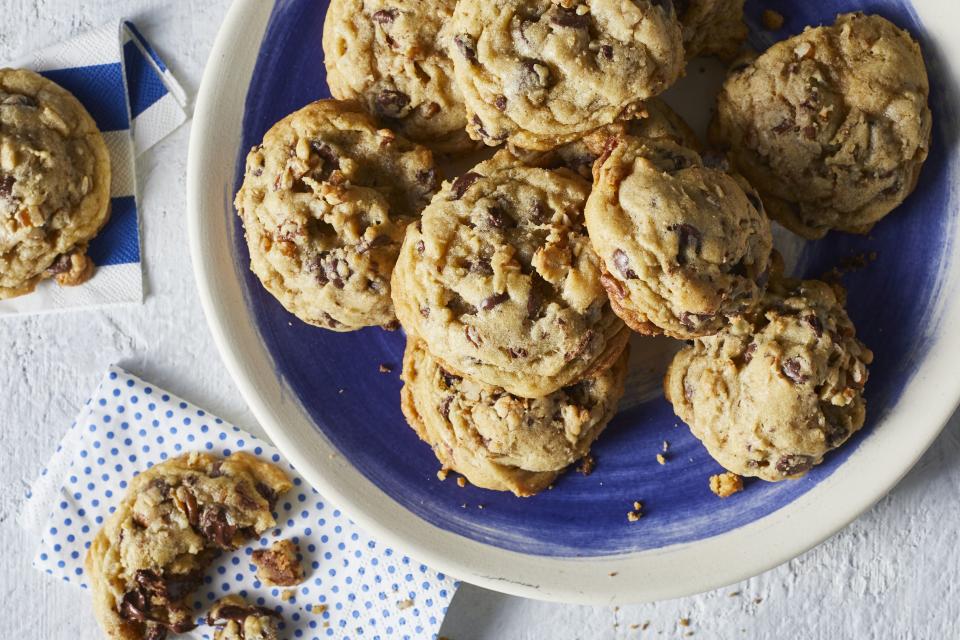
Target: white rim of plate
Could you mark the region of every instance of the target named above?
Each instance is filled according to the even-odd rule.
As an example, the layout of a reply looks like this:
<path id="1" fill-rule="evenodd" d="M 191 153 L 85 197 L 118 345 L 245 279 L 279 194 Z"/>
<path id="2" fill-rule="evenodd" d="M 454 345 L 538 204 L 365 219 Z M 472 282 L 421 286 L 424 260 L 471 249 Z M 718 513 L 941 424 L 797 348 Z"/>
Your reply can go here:
<path id="1" fill-rule="evenodd" d="M 390 499 L 351 465 L 315 426 L 277 375 L 247 309 L 232 257 L 232 190 L 246 91 L 273 4 L 258 0 L 235 0 L 221 27 L 207 65 L 197 99 L 189 147 L 187 191 L 191 255 L 202 306 L 222 359 L 260 425 L 301 474 L 319 491 L 382 541 L 452 576 L 489 589 L 523 597 L 586 604 L 635 603 L 686 596 L 731 584 L 769 570 L 803 553 L 839 531 L 885 495 L 907 473 L 941 431 L 960 400 L 960 380 L 955 359 L 960 350 L 960 295 L 943 294 L 938 302 L 941 321 L 928 353 L 890 412 L 840 468 L 807 493 L 780 510 L 728 533 L 689 543 L 622 555 L 584 558 L 562 558 L 527 555 L 480 543 L 433 526 Z M 933 0 L 914 3 L 955 18 L 926 21 L 928 34 L 940 47 L 941 60 L 960 60 L 960 42 L 950 36 L 948 27 L 960 20 L 960 7 Z M 960 293 L 960 259 L 954 258 L 944 276 L 942 291 Z M 954 236 L 960 236 L 960 226 L 954 218 L 950 227 Z M 251 46 L 251 34 L 257 34 L 257 46 Z M 923 411 L 920 422 L 910 414 Z"/>

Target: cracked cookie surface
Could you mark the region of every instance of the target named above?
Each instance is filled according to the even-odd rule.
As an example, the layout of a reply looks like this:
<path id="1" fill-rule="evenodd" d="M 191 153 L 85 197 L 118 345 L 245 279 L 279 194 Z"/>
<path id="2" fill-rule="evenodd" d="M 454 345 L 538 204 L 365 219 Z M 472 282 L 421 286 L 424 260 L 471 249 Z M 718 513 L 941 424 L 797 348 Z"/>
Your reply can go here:
<path id="1" fill-rule="evenodd" d="M 78 285 L 92 274 L 92 263 L 85 255 L 87 244 L 106 223 L 109 213 L 111 175 L 109 154 L 102 136 L 91 116 L 74 96 L 53 82 L 31 71 L 15 69 L 0 69 L 0 300 L 32 292 L 41 279 L 55 277 L 61 285 Z"/>
<path id="2" fill-rule="evenodd" d="M 86 566 L 93 592 L 95 613 L 105 634 L 113 640 L 162 640 L 169 632 L 180 633 L 195 628 L 193 609 L 186 600 L 191 591 L 201 583 L 204 571 L 218 552 L 233 550 L 275 525 L 272 511 L 275 500 L 292 486 L 286 474 L 276 467 L 240 451 L 224 458 L 198 453 L 190 453 L 154 466 L 135 477 L 114 513 L 95 537 L 86 558 Z"/>
<path id="3" fill-rule="evenodd" d="M 731 317 L 751 309 L 760 299 L 767 274 L 772 248 L 771 228 L 756 192 L 743 180 L 704 165 L 698 154 L 666 139 L 642 139 L 627 136 L 607 142 L 607 154 L 595 166 L 596 180 L 585 210 L 586 225 L 603 269 L 602 282 L 607 291 L 614 311 L 634 330 L 648 335 L 664 334 L 681 340 L 717 333 Z"/>
<path id="4" fill-rule="evenodd" d="M 414 337 L 408 340 L 403 364 L 401 406 L 408 421 L 423 441 L 429 443 L 443 466 L 464 475 L 472 485 L 490 489 L 513 492 L 516 496 L 530 496 L 546 488 L 568 466 L 583 457 L 616 411 L 617 404 L 623 393 L 629 350 L 624 350 L 614 365 L 595 377 L 585 379 L 540 398 L 531 399 L 514 396 L 501 389 L 452 374 L 430 355 L 422 341 Z"/>
<path id="5" fill-rule="evenodd" d="M 378 129 L 372 118 L 354 102 L 318 100 L 274 125 L 247 157 L 244 182 L 234 203 L 243 222 L 253 271 L 288 311 L 310 324 L 338 331 L 348 331 L 368 326 L 394 327 L 396 321 L 390 298 L 390 278 L 406 225 L 417 217 L 436 189 L 436 175 L 431 152 L 385 129 Z"/>
<path id="6" fill-rule="evenodd" d="M 328 9 L 324 26 L 323 44 L 328 85 L 335 98 L 360 100 L 368 111 L 399 133 L 438 152 L 468 151 L 477 145 L 466 133 L 466 111 L 461 93 L 455 82 L 449 48 L 453 44 L 448 31 L 456 1 L 452 0 L 333 0 Z"/>
<path id="7" fill-rule="evenodd" d="M 759 190 L 770 215 L 796 233 L 814 240 L 832 229 L 864 233 L 897 206 L 913 191 L 928 151 L 931 129 L 927 74 L 919 46 L 910 35 L 883 18 L 856 13 L 838 16 L 835 25 L 808 29 L 797 36 L 773 45 L 755 60 L 734 66 L 718 97 L 716 115 L 710 129 L 711 140 L 728 148 L 732 164 Z"/>
<path id="8" fill-rule="evenodd" d="M 629 331 L 611 310 L 601 283 L 598 262 L 583 225 L 583 208 L 591 185 L 567 169 L 550 170 L 527 166 L 504 150 L 491 159 L 443 186 L 418 222 L 408 228 L 393 277 L 393 295 L 398 317 L 406 330 L 421 337 L 449 371 L 506 389 L 510 393 L 526 397 L 543 396 L 609 366 L 621 354 Z"/>
<path id="9" fill-rule="evenodd" d="M 508 0 L 493 2 L 482 0 L 461 0 L 457 6 L 452 27 L 455 73 L 467 107 L 467 129 L 471 136 L 493 147 L 507 140 L 518 147 L 545 150 L 579 137 L 591 129 L 630 117 L 642 107 L 642 101 L 661 93 L 679 77 L 683 68 L 683 48 L 680 28 L 671 3 L 640 0 L 625 2 L 610 0 Z"/>
<path id="10" fill-rule="evenodd" d="M 863 391 L 873 353 L 855 337 L 855 329 L 845 310 L 843 290 L 820 281 L 774 278 L 758 309 L 735 320 L 716 335 L 699 339 L 676 355 L 665 378 L 665 392 L 677 415 L 684 420 L 718 463 L 734 473 L 773 481 L 802 476 L 864 425 L 865 415 Z"/>

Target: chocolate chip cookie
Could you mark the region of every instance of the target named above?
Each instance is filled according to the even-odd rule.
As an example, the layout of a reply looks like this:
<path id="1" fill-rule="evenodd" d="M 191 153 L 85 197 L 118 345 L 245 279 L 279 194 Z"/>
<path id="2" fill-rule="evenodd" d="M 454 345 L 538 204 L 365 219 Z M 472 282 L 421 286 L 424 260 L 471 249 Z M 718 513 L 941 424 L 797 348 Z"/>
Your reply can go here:
<path id="1" fill-rule="evenodd" d="M 687 58 L 710 55 L 726 60 L 733 60 L 748 36 L 748 29 L 743 18 L 744 0 L 686 0 L 674 2 L 681 23 L 684 45 Z"/>
<path id="2" fill-rule="evenodd" d="M 753 61 L 734 66 L 717 99 L 717 112 L 710 131 L 713 142 L 728 147 L 733 165 L 760 191 L 770 215 L 793 231 L 809 239 L 821 237 L 831 229 L 864 233 L 905 199 L 914 188 L 928 151 L 932 118 L 928 103 L 929 84 L 920 48 L 910 35 L 882 17 L 853 13 L 839 16 L 833 26 L 806 29 L 802 34 L 776 44 Z"/>
<path id="3" fill-rule="evenodd" d="M 207 625 L 218 627 L 214 635 L 214 640 L 279 640 L 280 636 L 279 629 L 280 615 L 274 611 L 265 607 L 250 605 L 239 596 L 233 595 L 228 595 L 217 602 L 207 616 Z"/>
<path id="4" fill-rule="evenodd" d="M 666 138 L 682 146 L 697 150 L 701 147 L 696 135 L 686 122 L 665 102 L 657 97 L 644 102 L 643 111 L 635 118 L 625 121 L 621 121 L 593 130 L 582 137 L 547 151 L 533 151 L 511 146 L 511 151 L 527 164 L 549 168 L 567 167 L 592 181 L 594 163 L 603 153 L 609 139 L 629 135 L 642 138 Z"/>
<path id="5" fill-rule="evenodd" d="M 454 375 L 430 355 L 422 341 L 414 337 L 407 342 L 402 377 L 405 384 L 401 393 L 401 407 L 409 423 L 423 440 L 432 446 L 437 457 L 444 466 L 465 476 L 471 484 L 488 489 L 510 491 L 519 496 L 530 496 L 546 488 L 566 467 L 587 454 L 591 445 L 615 413 L 617 404 L 623 393 L 628 354 L 626 349 L 611 367 L 597 376 L 585 379 L 540 398 L 531 399 L 514 396 L 499 388 Z"/>
<path id="6" fill-rule="evenodd" d="M 324 26 L 323 45 L 328 83 L 333 97 L 358 100 L 372 113 L 397 132 L 438 152 L 468 151 L 477 145 L 466 133 L 466 112 L 461 93 L 453 78 L 453 64 L 447 48 L 453 44 L 448 31 L 456 1 L 452 0 L 333 0 L 329 5 Z"/>
<path id="7" fill-rule="evenodd" d="M 195 627 L 193 612 L 187 601 L 189 594 L 202 580 L 204 571 L 218 552 L 233 550 L 275 525 L 272 511 L 276 498 L 292 487 L 287 477 L 280 469 L 241 451 L 225 458 L 198 453 L 190 453 L 154 466 L 136 477 L 114 513 L 95 537 L 86 558 L 86 566 L 94 598 L 95 613 L 107 637 L 116 640 L 152 640 L 165 638 L 167 632 L 182 633 Z"/>
<path id="8" fill-rule="evenodd" d="M 717 335 L 699 339 L 677 354 L 665 377 L 665 391 L 675 410 L 721 465 L 742 476 L 754 476 L 771 481 L 802 476 L 864 425 L 865 415 L 864 388 L 873 354 L 855 336 L 855 329 L 844 308 L 845 292 L 824 282 L 773 278 L 759 308 L 734 320 Z"/>
<path id="9" fill-rule="evenodd" d="M 611 2 L 604 0 L 461 0 L 455 9 L 453 25 L 455 75 L 467 105 L 468 132 L 474 138 L 494 147 L 508 140 L 518 147 L 545 150 L 579 137 L 594 128 L 633 116 L 642 108 L 642 101 L 663 92 L 683 71 L 683 48 L 680 28 L 671 3 L 649 0 Z"/>
<path id="10" fill-rule="evenodd" d="M 432 152 L 376 125 L 356 102 L 320 100 L 301 109 L 274 125 L 247 157 L 245 177 L 235 202 L 244 227 L 253 271 L 286 309 L 307 323 L 337 331 L 348 331 L 368 326 L 395 327 L 395 317 L 390 298 L 390 278 L 406 225 L 417 217 L 437 188 Z"/>
<path id="11" fill-rule="evenodd" d="M 606 154 L 595 164 L 595 184 L 584 211 L 588 232 L 602 265 L 602 282 L 615 312 L 634 330 L 648 335 L 664 334 L 681 340 L 716 333 L 734 316 L 749 310 L 759 301 L 767 274 L 772 247 L 771 228 L 757 193 L 743 180 L 704 165 L 698 153 L 667 140 L 625 137 L 609 140 Z"/>
<path id="12" fill-rule="evenodd" d="M 53 277 L 62 285 L 77 285 L 88 279 L 93 272 L 93 264 L 85 255 L 87 244 L 105 224 L 109 214 L 111 171 L 107 147 L 92 117 L 74 96 L 53 82 L 33 72 L 20 69 L 0 69 L 0 300 L 30 293 L 42 279 Z"/>
<path id="13" fill-rule="evenodd" d="M 611 310 L 601 283 L 598 261 L 586 235 L 582 212 L 591 185 L 567 169 L 550 170 L 526 166 L 508 152 L 503 151 L 444 186 L 417 222 L 408 228 L 393 277 L 393 296 L 398 318 L 408 333 L 419 335 L 448 371 L 498 387 L 520 397 L 540 397 L 603 370 L 618 358 L 627 340 L 627 329 Z"/>

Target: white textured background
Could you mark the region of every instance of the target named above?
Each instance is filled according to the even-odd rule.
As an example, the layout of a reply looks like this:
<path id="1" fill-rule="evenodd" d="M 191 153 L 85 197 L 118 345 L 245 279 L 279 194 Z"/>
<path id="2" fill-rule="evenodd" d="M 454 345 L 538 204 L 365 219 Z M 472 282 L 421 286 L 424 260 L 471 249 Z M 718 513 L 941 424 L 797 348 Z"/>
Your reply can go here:
<path id="1" fill-rule="evenodd" d="M 597 640 L 650 637 L 749 638 L 960 638 L 960 416 L 955 415 L 943 434 L 903 482 L 867 514 L 825 544 L 785 565 L 739 585 L 681 600 L 615 609 L 551 605 L 499 595 L 466 585 L 456 597 L 442 633 L 453 640 Z M 253 419 L 220 362 L 199 307 L 188 255 L 184 196 L 188 124 L 140 160 L 139 169 L 147 298 L 144 306 L 0 321 L 0 541 L 0 639 L 70 640 L 100 636 L 83 592 L 52 581 L 30 568 L 32 543 L 14 521 L 27 484 L 38 470 L 109 363 L 115 362 L 235 423 L 252 427 Z M 1 0 L 0 59 L 7 59 L 122 16 L 134 19 L 166 59 L 191 96 L 195 95 L 206 58 L 230 0 Z M 680 627 L 679 619 L 689 618 L 689 627 Z"/>

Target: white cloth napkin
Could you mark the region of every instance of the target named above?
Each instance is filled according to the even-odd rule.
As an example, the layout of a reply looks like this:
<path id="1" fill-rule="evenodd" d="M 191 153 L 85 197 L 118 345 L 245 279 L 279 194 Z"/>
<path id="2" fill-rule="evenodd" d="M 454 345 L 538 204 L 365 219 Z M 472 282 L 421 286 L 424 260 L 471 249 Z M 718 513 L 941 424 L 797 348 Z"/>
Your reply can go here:
<path id="1" fill-rule="evenodd" d="M 20 524 L 40 539 L 33 566 L 57 578 L 87 588 L 83 562 L 90 541 L 123 496 L 130 480 L 140 471 L 169 458 L 195 450 L 221 455 L 244 450 L 277 464 L 290 474 L 295 487 L 277 502 L 277 527 L 252 544 L 218 558 L 195 597 L 194 608 L 199 619 L 215 600 L 229 593 L 238 593 L 250 601 L 276 609 L 284 617 L 284 638 L 415 640 L 435 638 L 457 585 L 453 580 L 372 539 L 306 483 L 272 446 L 180 399 L 112 366 L 57 448 L 56 452 L 33 484 L 20 515 Z M 299 545 L 307 578 L 287 601 L 283 590 L 265 586 L 256 579 L 254 566 L 247 560 L 254 549 L 288 537 Z M 211 627 L 201 626 L 185 637 L 211 638 Z"/>
<path id="2" fill-rule="evenodd" d="M 99 307 L 123 303 L 141 303 L 143 298 L 135 165 L 135 158 L 179 127 L 187 119 L 185 94 L 157 54 L 132 23 L 124 21 L 113 23 L 11 62 L 6 65 L 36 71 L 71 91 L 86 107 L 102 132 L 110 154 L 112 171 L 110 220 L 89 245 L 88 254 L 98 268 L 93 278 L 79 287 L 61 287 L 50 281 L 42 282 L 32 294 L 0 302 L 0 316 L 57 311 L 82 307 Z"/>

